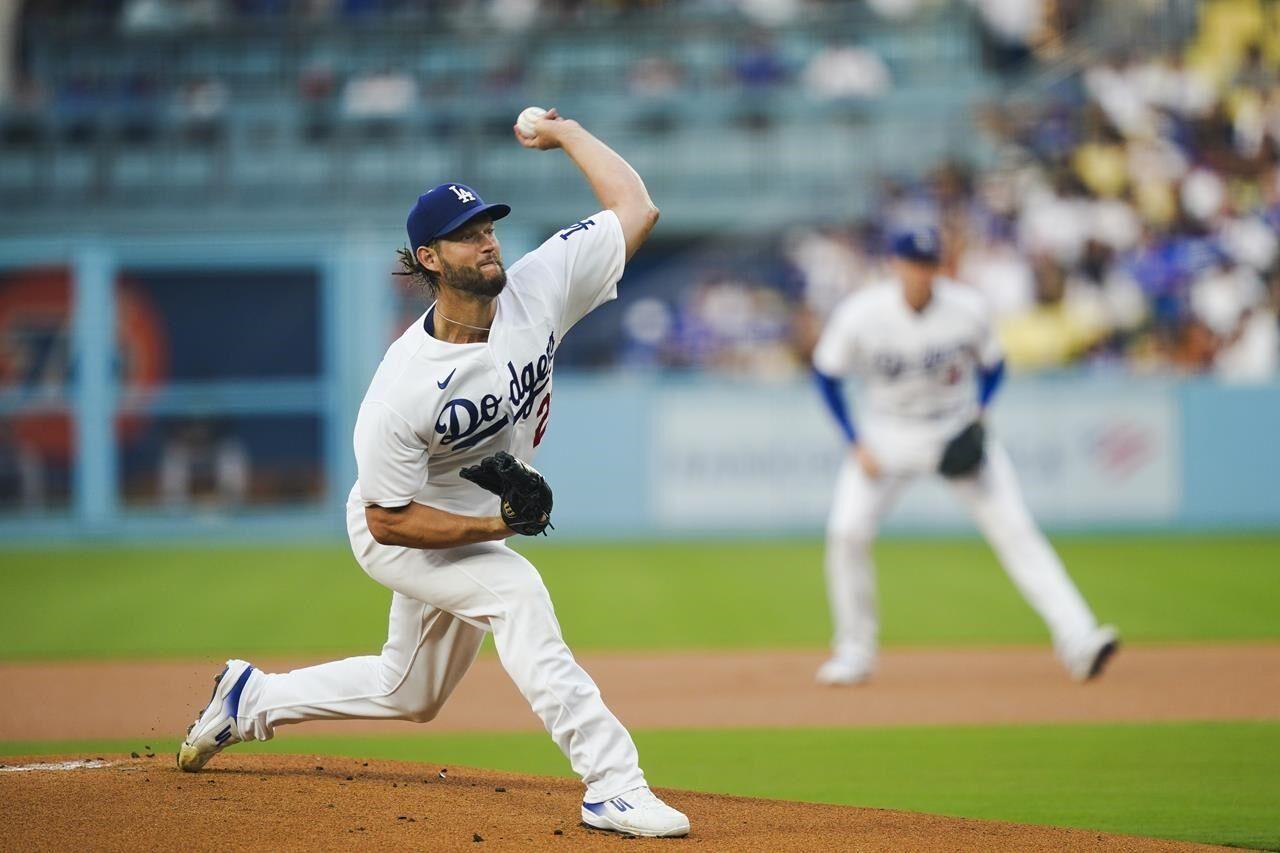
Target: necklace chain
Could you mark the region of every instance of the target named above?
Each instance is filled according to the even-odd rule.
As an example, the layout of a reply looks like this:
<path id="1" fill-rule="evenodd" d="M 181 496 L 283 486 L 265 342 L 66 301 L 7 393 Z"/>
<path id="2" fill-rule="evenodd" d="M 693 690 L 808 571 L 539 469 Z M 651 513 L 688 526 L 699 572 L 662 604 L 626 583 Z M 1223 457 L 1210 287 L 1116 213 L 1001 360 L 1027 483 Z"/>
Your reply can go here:
<path id="1" fill-rule="evenodd" d="M 460 322 L 447 317 L 440 312 L 437 305 L 435 309 L 435 314 L 448 322 L 465 328 L 477 331 L 486 332 L 490 331 L 490 327 L 479 327 Z"/>

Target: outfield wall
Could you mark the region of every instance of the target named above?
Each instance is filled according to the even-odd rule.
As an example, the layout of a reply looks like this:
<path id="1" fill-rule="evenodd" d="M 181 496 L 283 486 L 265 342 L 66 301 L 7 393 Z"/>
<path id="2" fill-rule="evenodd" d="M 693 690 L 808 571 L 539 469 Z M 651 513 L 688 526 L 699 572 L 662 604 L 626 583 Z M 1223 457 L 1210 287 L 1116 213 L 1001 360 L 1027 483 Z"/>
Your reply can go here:
<path id="1" fill-rule="evenodd" d="M 396 238 L 372 225 L 329 240 L 324 235 L 212 237 L 196 246 L 181 238 L 76 236 L 0 242 L 0 403 L 0 451 L 9 451 L 3 488 L 14 482 L 15 464 L 37 471 L 20 502 L 0 491 L 0 543 L 55 543 L 64 539 L 149 540 L 302 540 L 343 536 L 342 506 L 355 474 L 351 442 L 355 413 L 387 344 L 422 309 L 418 297 L 389 280 L 387 248 Z M 695 376 L 570 374 L 565 363 L 556 380 L 550 430 L 538 461 L 557 488 L 556 537 L 814 533 L 820 530 L 840 457 L 837 435 L 809 383 L 731 382 Z M 1182 381 L 1094 375 L 1010 381 L 996 402 L 993 430 L 1012 451 L 1032 507 L 1051 528 L 1280 528 L 1280 503 L 1272 485 L 1280 480 L 1280 385 L 1226 388 L 1209 380 Z M 174 501 L 165 491 L 161 459 L 191 425 L 234 439 L 252 471 L 245 496 L 219 503 Z M 897 529 L 951 531 L 967 526 L 939 484 L 920 484 L 889 521 Z M 535 243 L 536 230 L 507 228 L 503 240 L 512 255 Z"/>
<path id="2" fill-rule="evenodd" d="M 551 426 L 538 461 L 556 487 L 558 535 L 749 533 L 811 533 L 821 529 L 842 453 L 836 431 L 808 383 L 773 385 L 696 380 L 676 381 L 613 378 L 557 380 Z M 1013 456 L 1028 502 L 1046 526 L 1062 529 L 1280 528 L 1280 386 L 1229 387 L 1208 381 L 1137 380 L 1117 377 L 1010 380 L 993 407 L 992 429 Z M 967 527 L 966 516 L 941 482 L 922 481 L 913 487 L 889 519 L 888 529 L 952 531 Z"/>
<path id="3" fill-rule="evenodd" d="M 556 489 L 556 539 L 730 535 L 816 535 L 821 531 L 842 452 L 835 429 L 809 382 L 755 383 L 683 377 L 565 374 L 554 383 L 551 424 L 536 461 Z M 1280 529 L 1280 384 L 1231 388 L 1208 380 L 1177 381 L 1118 377 L 1012 379 L 1001 391 L 993 407 L 992 432 L 1009 448 L 1033 513 L 1051 530 Z M 126 506 L 109 487 L 79 491 L 72 512 L 0 516 L 0 542 L 12 545 L 52 544 L 75 539 L 138 541 L 299 541 L 344 537 L 342 505 L 354 476 L 349 423 L 364 385 L 351 380 L 333 397 L 316 404 L 331 419 L 321 502 L 302 506 L 157 511 Z M 972 529 L 943 482 L 916 483 L 889 519 L 885 529 L 912 533 L 961 532 Z"/>

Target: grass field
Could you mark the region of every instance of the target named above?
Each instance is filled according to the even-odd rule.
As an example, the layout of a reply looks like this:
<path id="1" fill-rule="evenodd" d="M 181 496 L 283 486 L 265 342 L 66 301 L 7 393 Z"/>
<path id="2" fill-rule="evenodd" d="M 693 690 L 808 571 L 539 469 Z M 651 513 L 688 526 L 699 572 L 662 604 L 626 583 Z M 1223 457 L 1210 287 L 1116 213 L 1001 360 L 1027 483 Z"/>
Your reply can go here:
<path id="1" fill-rule="evenodd" d="M 384 637 L 389 593 L 361 572 L 345 546 L 313 548 L 139 549 L 0 551 L 0 659 L 159 657 L 338 653 L 376 649 Z M 652 649 L 821 647 L 829 636 L 819 542 L 541 545 L 527 549 L 549 585 L 567 637 L 576 649 Z M 1129 642 L 1258 640 L 1280 638 L 1280 543 L 1280 536 L 1063 538 L 1054 543 L 1101 620 L 1119 623 Z M 1015 592 L 984 545 L 977 540 L 886 541 L 878 545 L 884 640 L 887 645 L 1007 644 L 1045 642 L 1044 628 Z M 205 607 L 189 604 L 216 589 Z"/>
<path id="2" fill-rule="evenodd" d="M 731 731 L 643 731 L 635 733 L 650 777 L 660 785 L 759 796 L 887 807 L 1279 849 L 1280 721 L 1249 723 Z M 360 571 L 345 547 L 0 551 L 0 660 L 308 655 L 368 652 L 382 643 L 389 594 Z M 575 649 L 819 648 L 829 634 L 818 541 L 752 542 L 536 545 L 526 550 L 547 579 L 568 639 Z M 1280 535 L 1068 538 L 1054 541 L 1099 618 L 1120 624 L 1129 643 L 1276 641 L 1280 635 Z M 1017 595 L 983 544 L 974 540 L 889 540 L 877 546 L 886 645 L 1012 644 L 1045 642 L 1044 628 Z M 247 749 L 405 759 L 561 775 L 569 769 L 550 741 L 542 735 L 433 735 L 427 727 L 418 737 L 317 737 L 301 729 Z M 1 743 L 2 754 L 141 750 L 142 741 L 106 743 Z M 170 754 L 173 741 L 149 744 Z"/>
<path id="3" fill-rule="evenodd" d="M 663 786 L 763 797 L 901 809 L 969 817 L 1050 824 L 1280 850 L 1280 831 L 1275 808 L 1280 799 L 1280 721 L 1268 723 L 978 727 L 922 727 L 877 729 L 636 732 L 649 780 Z M 393 737 L 316 737 L 289 730 L 273 741 L 236 748 L 250 751 L 397 759 L 564 776 L 570 775 L 563 758 L 546 737 L 534 734 L 468 735 Z M 150 745 L 167 763 L 177 742 L 132 741 L 0 744 L 0 754 L 129 752 Z"/>

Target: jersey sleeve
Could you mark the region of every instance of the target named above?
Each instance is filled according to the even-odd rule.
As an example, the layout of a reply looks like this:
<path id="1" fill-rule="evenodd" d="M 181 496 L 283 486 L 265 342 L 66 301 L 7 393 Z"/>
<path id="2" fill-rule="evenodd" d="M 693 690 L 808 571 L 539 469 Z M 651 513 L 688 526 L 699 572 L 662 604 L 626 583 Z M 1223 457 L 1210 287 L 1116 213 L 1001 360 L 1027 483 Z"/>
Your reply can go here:
<path id="1" fill-rule="evenodd" d="M 813 354 L 813 366 L 820 373 L 830 377 L 845 376 L 854 371 L 857 348 L 857 313 L 854 301 L 855 297 L 849 297 L 838 306 L 824 328 Z"/>
<path id="2" fill-rule="evenodd" d="M 385 403 L 367 400 L 359 409 L 354 436 L 359 488 L 362 501 L 367 505 L 375 504 L 387 507 L 405 506 L 420 492 L 427 479 L 428 467 L 427 450 L 407 421 Z"/>
<path id="3" fill-rule="evenodd" d="M 558 231 L 532 253 L 552 278 L 552 290 L 558 298 L 559 312 L 557 331 L 560 338 L 588 313 L 617 295 L 616 285 L 623 273 L 625 262 L 625 240 L 618 217 L 611 210 L 604 210 Z"/>

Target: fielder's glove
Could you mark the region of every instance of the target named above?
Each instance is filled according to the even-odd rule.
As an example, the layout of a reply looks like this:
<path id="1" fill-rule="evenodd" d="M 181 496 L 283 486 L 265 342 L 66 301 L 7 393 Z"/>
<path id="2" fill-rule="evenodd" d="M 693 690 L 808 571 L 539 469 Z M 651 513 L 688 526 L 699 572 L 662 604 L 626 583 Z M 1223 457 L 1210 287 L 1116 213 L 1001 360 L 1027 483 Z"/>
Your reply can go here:
<path id="1" fill-rule="evenodd" d="M 938 467 L 939 473 L 948 478 L 958 478 L 975 474 L 982 465 L 984 458 L 985 430 L 981 421 L 974 421 L 949 441 L 945 447 Z"/>
<path id="2" fill-rule="evenodd" d="M 538 471 L 506 452 L 499 452 L 481 460 L 479 464 L 460 469 L 460 476 L 501 498 L 501 517 L 508 527 L 517 533 L 530 536 L 544 534 L 549 525 L 553 501 L 552 490 Z"/>

